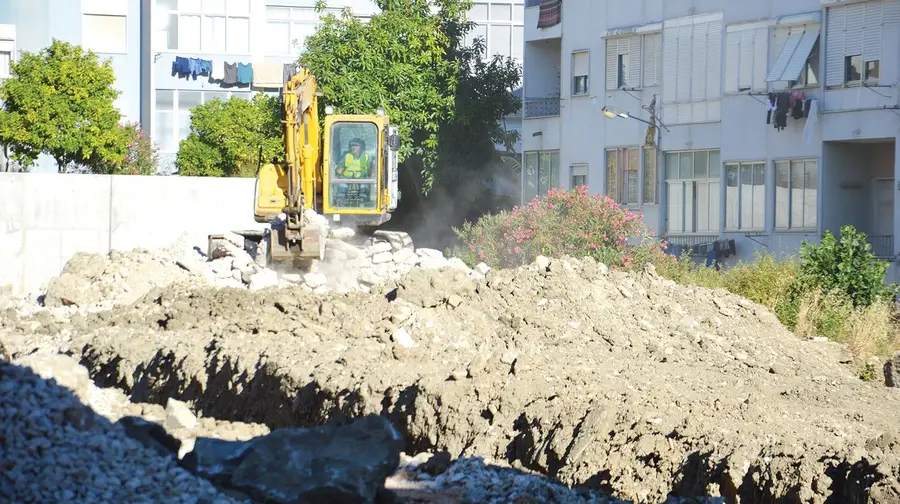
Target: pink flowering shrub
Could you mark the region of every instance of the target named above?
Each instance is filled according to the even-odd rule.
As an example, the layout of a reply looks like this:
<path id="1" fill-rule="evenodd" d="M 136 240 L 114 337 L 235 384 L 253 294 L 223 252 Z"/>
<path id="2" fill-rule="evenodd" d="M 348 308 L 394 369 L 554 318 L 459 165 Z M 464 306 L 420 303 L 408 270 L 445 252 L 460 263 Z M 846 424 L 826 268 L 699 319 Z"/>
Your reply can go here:
<path id="1" fill-rule="evenodd" d="M 656 240 L 647 226 L 641 221 L 641 215 L 621 207 L 608 197 L 589 195 L 585 185 L 568 191 L 552 189 L 545 196 L 535 198 L 525 206 L 515 207 L 512 211 L 483 216 L 475 223 L 467 222 L 454 230 L 462 243 L 453 253 L 469 264 L 484 262 L 493 267 L 511 267 L 529 263 L 539 255 L 554 257 L 566 255 L 577 258 L 589 256 L 610 266 L 625 268 L 640 267 L 649 262 L 664 262 L 673 260 L 663 253 L 664 243 Z"/>
<path id="2" fill-rule="evenodd" d="M 140 123 L 129 123 L 121 127 L 128 139 L 127 151 L 124 159 L 117 173 L 132 175 L 154 175 L 157 169 L 159 156 L 157 147 L 152 141 L 149 135 L 142 130 Z"/>

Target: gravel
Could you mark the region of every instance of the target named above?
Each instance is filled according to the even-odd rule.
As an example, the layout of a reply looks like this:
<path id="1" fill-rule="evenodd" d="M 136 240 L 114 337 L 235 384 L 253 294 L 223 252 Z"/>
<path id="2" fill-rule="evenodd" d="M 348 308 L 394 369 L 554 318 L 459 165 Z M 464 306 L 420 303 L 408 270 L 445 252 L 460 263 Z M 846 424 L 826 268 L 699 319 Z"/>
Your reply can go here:
<path id="1" fill-rule="evenodd" d="M 176 466 L 173 459 L 158 456 L 124 434 L 120 427 L 109 422 L 81 404 L 69 391 L 32 373 L 28 369 L 0 362 L 0 440 L 0 500 L 5 502 L 166 503 L 224 503 L 239 502 L 219 492 L 209 483 Z"/>

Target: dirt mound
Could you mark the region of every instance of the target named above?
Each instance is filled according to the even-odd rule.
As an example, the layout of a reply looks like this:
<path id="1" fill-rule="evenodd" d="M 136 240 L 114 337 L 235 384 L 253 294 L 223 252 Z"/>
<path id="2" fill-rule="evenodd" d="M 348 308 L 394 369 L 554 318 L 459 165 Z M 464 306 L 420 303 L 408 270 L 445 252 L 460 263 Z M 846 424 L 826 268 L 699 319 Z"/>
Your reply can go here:
<path id="1" fill-rule="evenodd" d="M 437 269 L 449 266 L 465 272 L 472 278 L 481 278 L 488 268 L 484 266 L 477 271 L 471 270 L 457 258 L 446 259 L 440 251 L 422 248 L 416 249 L 407 233 L 379 230 L 367 239 L 355 239 L 353 243 L 334 238 L 327 239 L 324 261 L 313 261 L 303 269 L 274 263 L 266 267 L 266 261 L 256 244 L 235 233 L 226 233 L 214 248 L 210 257 L 179 242 L 165 248 L 154 250 L 113 251 L 107 254 L 77 252 L 66 264 L 60 275 L 50 280 L 43 299 L 44 306 L 51 308 L 65 308 L 93 311 L 109 309 L 116 305 L 132 303 L 152 289 L 178 283 L 212 287 L 232 287 L 252 290 L 299 285 L 306 291 L 321 294 L 329 292 L 368 292 L 373 286 L 401 277 L 414 268 Z M 14 305 L 20 312 L 27 302 L 14 299 L 5 290 L 0 290 L 0 311 Z"/>
<path id="2" fill-rule="evenodd" d="M 897 480 L 900 450 L 890 436 L 900 425 L 895 415 L 900 399 L 892 390 L 859 381 L 839 345 L 796 339 L 766 309 L 723 291 L 685 288 L 657 277 L 652 269 L 637 275 L 612 272 L 590 260 L 540 258 L 534 265 L 516 270 L 491 271 L 483 281 L 458 270 L 413 270 L 407 277 L 363 293 L 315 295 L 299 287 L 251 292 L 235 289 L 206 290 L 179 286 L 154 290 L 131 306 L 65 320 L 11 320 L 7 342 L 13 352 L 60 348 L 80 354 L 98 383 L 125 388 L 136 401 L 163 403 L 172 396 L 189 402 L 209 417 L 266 424 L 270 427 L 315 425 L 376 413 L 387 414 L 408 438 L 407 452 L 446 450 L 454 456 L 486 456 L 536 470 L 571 484 L 583 484 L 642 502 L 663 502 L 668 495 L 721 495 L 729 502 L 773 502 L 782 498 L 809 503 L 846 502 L 896 503 L 900 496 Z"/>

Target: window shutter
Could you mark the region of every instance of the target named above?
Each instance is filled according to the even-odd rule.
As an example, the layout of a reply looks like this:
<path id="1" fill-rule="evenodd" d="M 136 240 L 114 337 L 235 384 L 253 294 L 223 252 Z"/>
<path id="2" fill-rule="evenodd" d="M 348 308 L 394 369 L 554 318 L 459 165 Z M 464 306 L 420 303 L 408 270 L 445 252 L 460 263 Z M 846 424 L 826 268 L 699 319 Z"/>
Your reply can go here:
<path id="1" fill-rule="evenodd" d="M 692 26 L 679 26 L 678 29 L 677 60 L 677 82 L 676 101 L 681 102 L 686 102 L 690 100 L 691 67 L 692 49 L 692 36 L 691 34 Z"/>
<path id="2" fill-rule="evenodd" d="M 754 30 L 754 45 L 753 56 L 754 60 L 753 69 L 752 88 L 755 90 L 766 90 L 766 82 L 765 80 L 767 68 L 768 54 L 768 37 L 769 31 L 767 27 Z"/>
<path id="3" fill-rule="evenodd" d="M 663 102 L 670 103 L 677 101 L 677 92 L 679 52 L 678 27 L 667 27 L 664 31 L 665 43 L 661 45 L 662 59 L 662 73 L 661 77 L 663 86 L 662 93 Z"/>
<path id="4" fill-rule="evenodd" d="M 747 89 L 752 88 L 753 81 L 754 31 L 750 30 L 744 30 L 740 32 L 740 46 L 739 69 L 739 80 L 738 84 L 740 89 Z"/>
<path id="5" fill-rule="evenodd" d="M 781 49 L 766 79 L 767 82 L 776 82 L 780 81 L 791 58 L 796 51 L 803 35 L 802 28 L 792 29 L 788 37 Z"/>
<path id="6" fill-rule="evenodd" d="M 863 50 L 863 33 L 866 27 L 865 22 L 866 4 L 859 3 L 846 6 L 846 10 L 844 41 L 844 57 L 856 54 L 862 54 Z"/>
<path id="7" fill-rule="evenodd" d="M 714 21 L 707 24 L 708 30 L 707 43 L 704 48 L 707 73 L 706 93 L 705 98 L 712 100 L 718 100 L 721 98 L 722 74 L 721 68 L 722 46 L 722 30 L 723 26 L 721 21 Z M 712 116 L 706 120 L 716 120 Z"/>
<path id="8" fill-rule="evenodd" d="M 645 34 L 643 38 L 644 43 L 643 60 L 643 87 L 656 86 L 660 84 L 660 71 L 661 35 L 660 33 Z"/>
<path id="9" fill-rule="evenodd" d="M 830 8 L 827 11 L 827 26 L 826 28 L 828 35 L 826 39 L 826 86 L 838 86 L 843 83 L 844 75 L 845 35 L 845 28 L 847 17 L 847 6 Z"/>
<path id="10" fill-rule="evenodd" d="M 816 25 L 809 25 L 802 35 L 794 54 L 790 60 L 783 73 L 781 78 L 786 81 L 798 79 L 805 66 L 814 45 L 819 36 L 820 28 Z"/>
<path id="11" fill-rule="evenodd" d="M 589 53 L 585 51 L 579 52 L 573 52 L 573 76 L 584 76 L 588 75 L 589 71 Z"/>
<path id="12" fill-rule="evenodd" d="M 740 64 L 741 40 L 742 32 L 729 32 L 726 36 L 725 69 L 725 93 L 734 93 L 738 91 L 738 87 Z"/>
<path id="13" fill-rule="evenodd" d="M 617 71 L 618 49 L 618 39 L 612 38 L 606 39 L 606 90 L 613 90 L 617 88 Z"/>
<path id="14" fill-rule="evenodd" d="M 626 80 L 628 87 L 640 87 L 641 83 L 640 79 L 641 73 L 641 35 L 634 35 L 622 41 L 628 43 L 628 54 L 629 68 Z"/>
<path id="15" fill-rule="evenodd" d="M 707 39 L 710 24 L 706 23 L 693 24 L 692 31 L 692 43 L 691 60 L 688 67 L 691 71 L 691 80 L 685 84 L 689 90 L 691 101 L 703 101 L 706 97 L 708 74 L 707 46 L 709 42 Z M 691 26 L 686 28 L 690 30 Z"/>
<path id="16" fill-rule="evenodd" d="M 881 59 L 881 48 L 883 39 L 883 32 L 882 25 L 884 18 L 884 2 L 870 2 L 865 4 L 863 37 L 862 44 L 862 52 L 864 61 L 872 61 Z"/>

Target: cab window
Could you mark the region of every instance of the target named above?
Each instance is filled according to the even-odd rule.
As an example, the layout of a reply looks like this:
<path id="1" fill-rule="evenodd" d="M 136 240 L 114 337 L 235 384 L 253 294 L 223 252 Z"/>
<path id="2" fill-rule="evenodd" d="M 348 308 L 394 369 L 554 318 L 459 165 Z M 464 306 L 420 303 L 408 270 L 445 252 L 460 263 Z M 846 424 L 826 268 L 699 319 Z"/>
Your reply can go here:
<path id="1" fill-rule="evenodd" d="M 351 208 L 372 209 L 377 208 L 377 176 L 378 160 L 377 155 L 378 129 L 374 123 L 357 123 L 339 122 L 332 125 L 331 138 L 331 163 L 330 206 L 337 208 Z"/>

